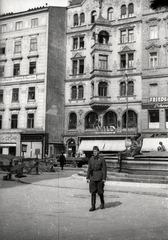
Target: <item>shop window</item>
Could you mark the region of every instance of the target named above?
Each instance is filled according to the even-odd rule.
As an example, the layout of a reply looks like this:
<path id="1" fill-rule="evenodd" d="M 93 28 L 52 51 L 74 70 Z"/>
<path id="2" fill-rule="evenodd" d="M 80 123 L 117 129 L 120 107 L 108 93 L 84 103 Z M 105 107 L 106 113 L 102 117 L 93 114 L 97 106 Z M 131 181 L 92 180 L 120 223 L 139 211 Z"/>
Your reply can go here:
<path id="1" fill-rule="evenodd" d="M 158 27 L 156 26 L 151 26 L 149 27 L 150 35 L 150 39 L 154 39 L 158 38 Z"/>
<path id="2" fill-rule="evenodd" d="M 166 120 L 165 119 L 166 125 L 167 130 L 168 128 L 168 110 L 166 108 L 165 112 L 165 116 Z"/>
<path id="3" fill-rule="evenodd" d="M 107 83 L 105 82 L 100 82 L 98 86 L 98 95 L 102 97 L 106 97 L 107 95 Z"/>
<path id="4" fill-rule="evenodd" d="M 35 87 L 29 87 L 28 90 L 28 101 L 35 101 Z"/>
<path id="5" fill-rule="evenodd" d="M 98 42 L 101 44 L 108 44 L 109 40 L 109 36 L 108 32 L 104 31 L 100 31 L 100 33 L 98 35 Z"/>
<path id="6" fill-rule="evenodd" d="M 126 5 L 122 5 L 121 8 L 121 18 L 126 18 Z"/>
<path id="7" fill-rule="evenodd" d="M 158 129 L 159 127 L 159 110 L 149 110 L 149 129 Z"/>
<path id="8" fill-rule="evenodd" d="M 75 113 L 71 113 L 69 117 L 69 129 L 76 129 L 77 125 L 77 117 Z"/>
<path id="9" fill-rule="evenodd" d="M 4 66 L 0 66 L 0 77 L 4 77 L 4 73 L 5 67 Z"/>
<path id="10" fill-rule="evenodd" d="M 74 26 L 78 26 L 78 14 L 75 14 L 74 17 Z"/>
<path id="11" fill-rule="evenodd" d="M 108 56 L 106 55 L 99 55 L 99 68 L 102 70 L 107 70 L 108 68 Z"/>
<path id="12" fill-rule="evenodd" d="M 18 102 L 19 100 L 19 88 L 14 88 L 12 92 L 12 102 Z"/>
<path id="13" fill-rule="evenodd" d="M 30 51 L 37 51 L 37 38 L 31 38 L 30 41 Z"/>
<path id="14" fill-rule="evenodd" d="M 98 120 L 98 116 L 95 112 L 91 112 L 87 114 L 85 118 L 85 129 L 93 129 L 94 127 L 95 122 Z"/>
<path id="15" fill-rule="evenodd" d="M 133 17 L 134 15 L 134 7 L 133 3 L 130 3 L 128 6 L 128 17 Z"/>
<path id="16" fill-rule="evenodd" d="M 73 99 L 77 99 L 77 87 L 76 86 L 72 86 L 71 91 L 71 97 L 72 101 Z"/>
<path id="17" fill-rule="evenodd" d="M 130 110 L 128 110 L 128 128 L 137 128 L 137 115 L 134 111 Z M 122 127 L 125 128 L 126 128 L 126 126 L 127 120 L 126 122 L 127 116 L 127 112 L 125 112 L 122 117 Z"/>
<path id="18" fill-rule="evenodd" d="M 4 94 L 3 93 L 3 89 L 0 89 L 0 103 L 3 103 L 3 98 Z"/>
<path id="19" fill-rule="evenodd" d="M 14 53 L 21 53 L 21 41 L 16 41 L 15 44 Z"/>
<path id="20" fill-rule="evenodd" d="M 0 115 L 0 129 L 2 129 L 2 115 Z"/>
<path id="21" fill-rule="evenodd" d="M 17 30 L 21 30 L 22 28 L 22 21 L 18 21 L 20 22 L 16 22 L 15 29 Z"/>
<path id="22" fill-rule="evenodd" d="M 94 23 L 96 19 L 97 14 L 96 11 L 92 11 L 91 16 L 91 23 Z"/>
<path id="23" fill-rule="evenodd" d="M 34 128 L 34 113 L 28 113 L 27 118 L 27 128 Z"/>
<path id="24" fill-rule="evenodd" d="M 34 62 L 30 62 L 29 65 L 29 74 L 35 74 L 36 72 L 36 61 Z"/>
<path id="25" fill-rule="evenodd" d="M 18 115 L 16 114 L 12 114 L 11 117 L 11 129 L 16 129 L 18 124 Z"/>
<path id="26" fill-rule="evenodd" d="M 105 127 L 109 127 L 112 126 L 117 127 L 117 117 L 116 113 L 112 112 L 114 111 L 111 111 L 107 112 L 104 116 L 103 120 L 103 124 Z"/>
<path id="27" fill-rule="evenodd" d="M 20 63 L 16 63 L 15 65 L 14 63 L 13 76 L 19 76 L 20 74 Z"/>
<path id="28" fill-rule="evenodd" d="M 154 53 L 150 53 L 149 56 L 149 60 L 150 68 L 156 68 L 158 65 L 158 57 L 157 52 L 152 52 Z"/>
<path id="29" fill-rule="evenodd" d="M 85 15 L 86 14 L 82 13 L 80 15 L 80 25 L 84 25 L 85 21 Z"/>
<path id="30" fill-rule="evenodd" d="M 113 8 L 109 8 L 107 12 L 107 18 L 110 22 L 113 18 Z"/>
<path id="31" fill-rule="evenodd" d="M 1 33 L 3 33 L 7 32 L 7 24 L 2 24 L 0 28 Z"/>
<path id="32" fill-rule="evenodd" d="M 35 19 L 31 19 L 31 28 L 39 27 L 38 26 L 38 18 L 33 18 Z"/>

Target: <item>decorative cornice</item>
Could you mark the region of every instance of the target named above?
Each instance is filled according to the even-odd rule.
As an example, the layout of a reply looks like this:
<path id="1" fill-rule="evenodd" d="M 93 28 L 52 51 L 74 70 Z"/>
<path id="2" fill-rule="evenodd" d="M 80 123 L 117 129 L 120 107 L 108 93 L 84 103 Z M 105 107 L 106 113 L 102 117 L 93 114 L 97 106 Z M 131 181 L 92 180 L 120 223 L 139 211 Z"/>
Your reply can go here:
<path id="1" fill-rule="evenodd" d="M 145 48 L 147 50 L 156 48 L 160 48 L 162 46 L 154 43 L 151 43 L 150 45 Z"/>
<path id="2" fill-rule="evenodd" d="M 156 17 L 151 17 L 153 18 L 149 18 L 146 22 L 147 23 L 149 23 L 153 21 L 157 21 L 157 22 L 161 21 L 161 19 Z"/>

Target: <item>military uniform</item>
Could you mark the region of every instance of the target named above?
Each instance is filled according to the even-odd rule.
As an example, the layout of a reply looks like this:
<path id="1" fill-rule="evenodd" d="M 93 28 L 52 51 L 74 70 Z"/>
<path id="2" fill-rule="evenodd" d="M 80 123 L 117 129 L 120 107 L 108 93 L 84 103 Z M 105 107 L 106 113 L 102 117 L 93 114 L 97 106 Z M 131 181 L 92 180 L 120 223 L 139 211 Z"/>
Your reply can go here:
<path id="1" fill-rule="evenodd" d="M 91 200 L 92 208 L 89 210 L 91 211 L 95 210 L 96 196 L 96 192 L 100 196 L 101 204 L 100 208 L 101 207 L 103 210 L 104 206 L 104 195 L 103 197 L 104 189 L 104 181 L 102 180 L 106 180 L 107 171 L 106 168 L 106 163 L 103 157 L 101 157 L 98 155 L 96 156 L 92 156 L 89 160 L 87 175 L 87 177 L 86 178 L 90 180 L 89 187 L 90 193 L 92 194 L 92 198 Z M 92 209 L 94 210 L 91 210 Z"/>

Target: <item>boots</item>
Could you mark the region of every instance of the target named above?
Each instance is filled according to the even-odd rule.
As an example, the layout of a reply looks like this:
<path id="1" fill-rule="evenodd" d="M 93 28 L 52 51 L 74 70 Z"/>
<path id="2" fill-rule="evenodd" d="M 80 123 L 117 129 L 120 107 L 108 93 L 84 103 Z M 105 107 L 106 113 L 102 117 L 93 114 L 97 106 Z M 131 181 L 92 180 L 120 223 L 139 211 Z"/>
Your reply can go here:
<path id="1" fill-rule="evenodd" d="M 96 200 L 96 194 L 92 194 L 91 197 L 91 204 L 92 206 L 89 211 L 93 211 L 97 209 L 95 208 Z"/>
<path id="2" fill-rule="evenodd" d="M 100 196 L 101 206 L 100 204 L 100 209 L 104 209 L 104 195 L 102 193 Z"/>

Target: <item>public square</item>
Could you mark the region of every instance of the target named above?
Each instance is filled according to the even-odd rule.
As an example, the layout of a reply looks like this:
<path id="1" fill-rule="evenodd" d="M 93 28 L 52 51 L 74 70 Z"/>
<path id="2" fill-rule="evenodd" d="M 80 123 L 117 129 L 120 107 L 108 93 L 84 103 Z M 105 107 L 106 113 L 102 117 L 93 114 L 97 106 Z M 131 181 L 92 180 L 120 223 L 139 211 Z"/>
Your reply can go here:
<path id="1" fill-rule="evenodd" d="M 58 169 L 52 173 L 43 173 L 40 175 L 28 175 L 18 180 L 22 181 L 3 181 L 4 172 L 0 174 L 0 229 L 0 239 L 5 240 L 84 240 L 97 240 L 101 239 L 108 240 L 168 240 L 168 188 L 166 184 L 154 184 L 119 182 L 115 182 L 107 181 L 105 187 L 105 210 L 99 209 L 100 200 L 97 195 L 96 211 L 89 212 L 90 204 L 90 195 L 85 177 L 78 176 L 79 169 L 65 169 L 62 171 Z"/>

